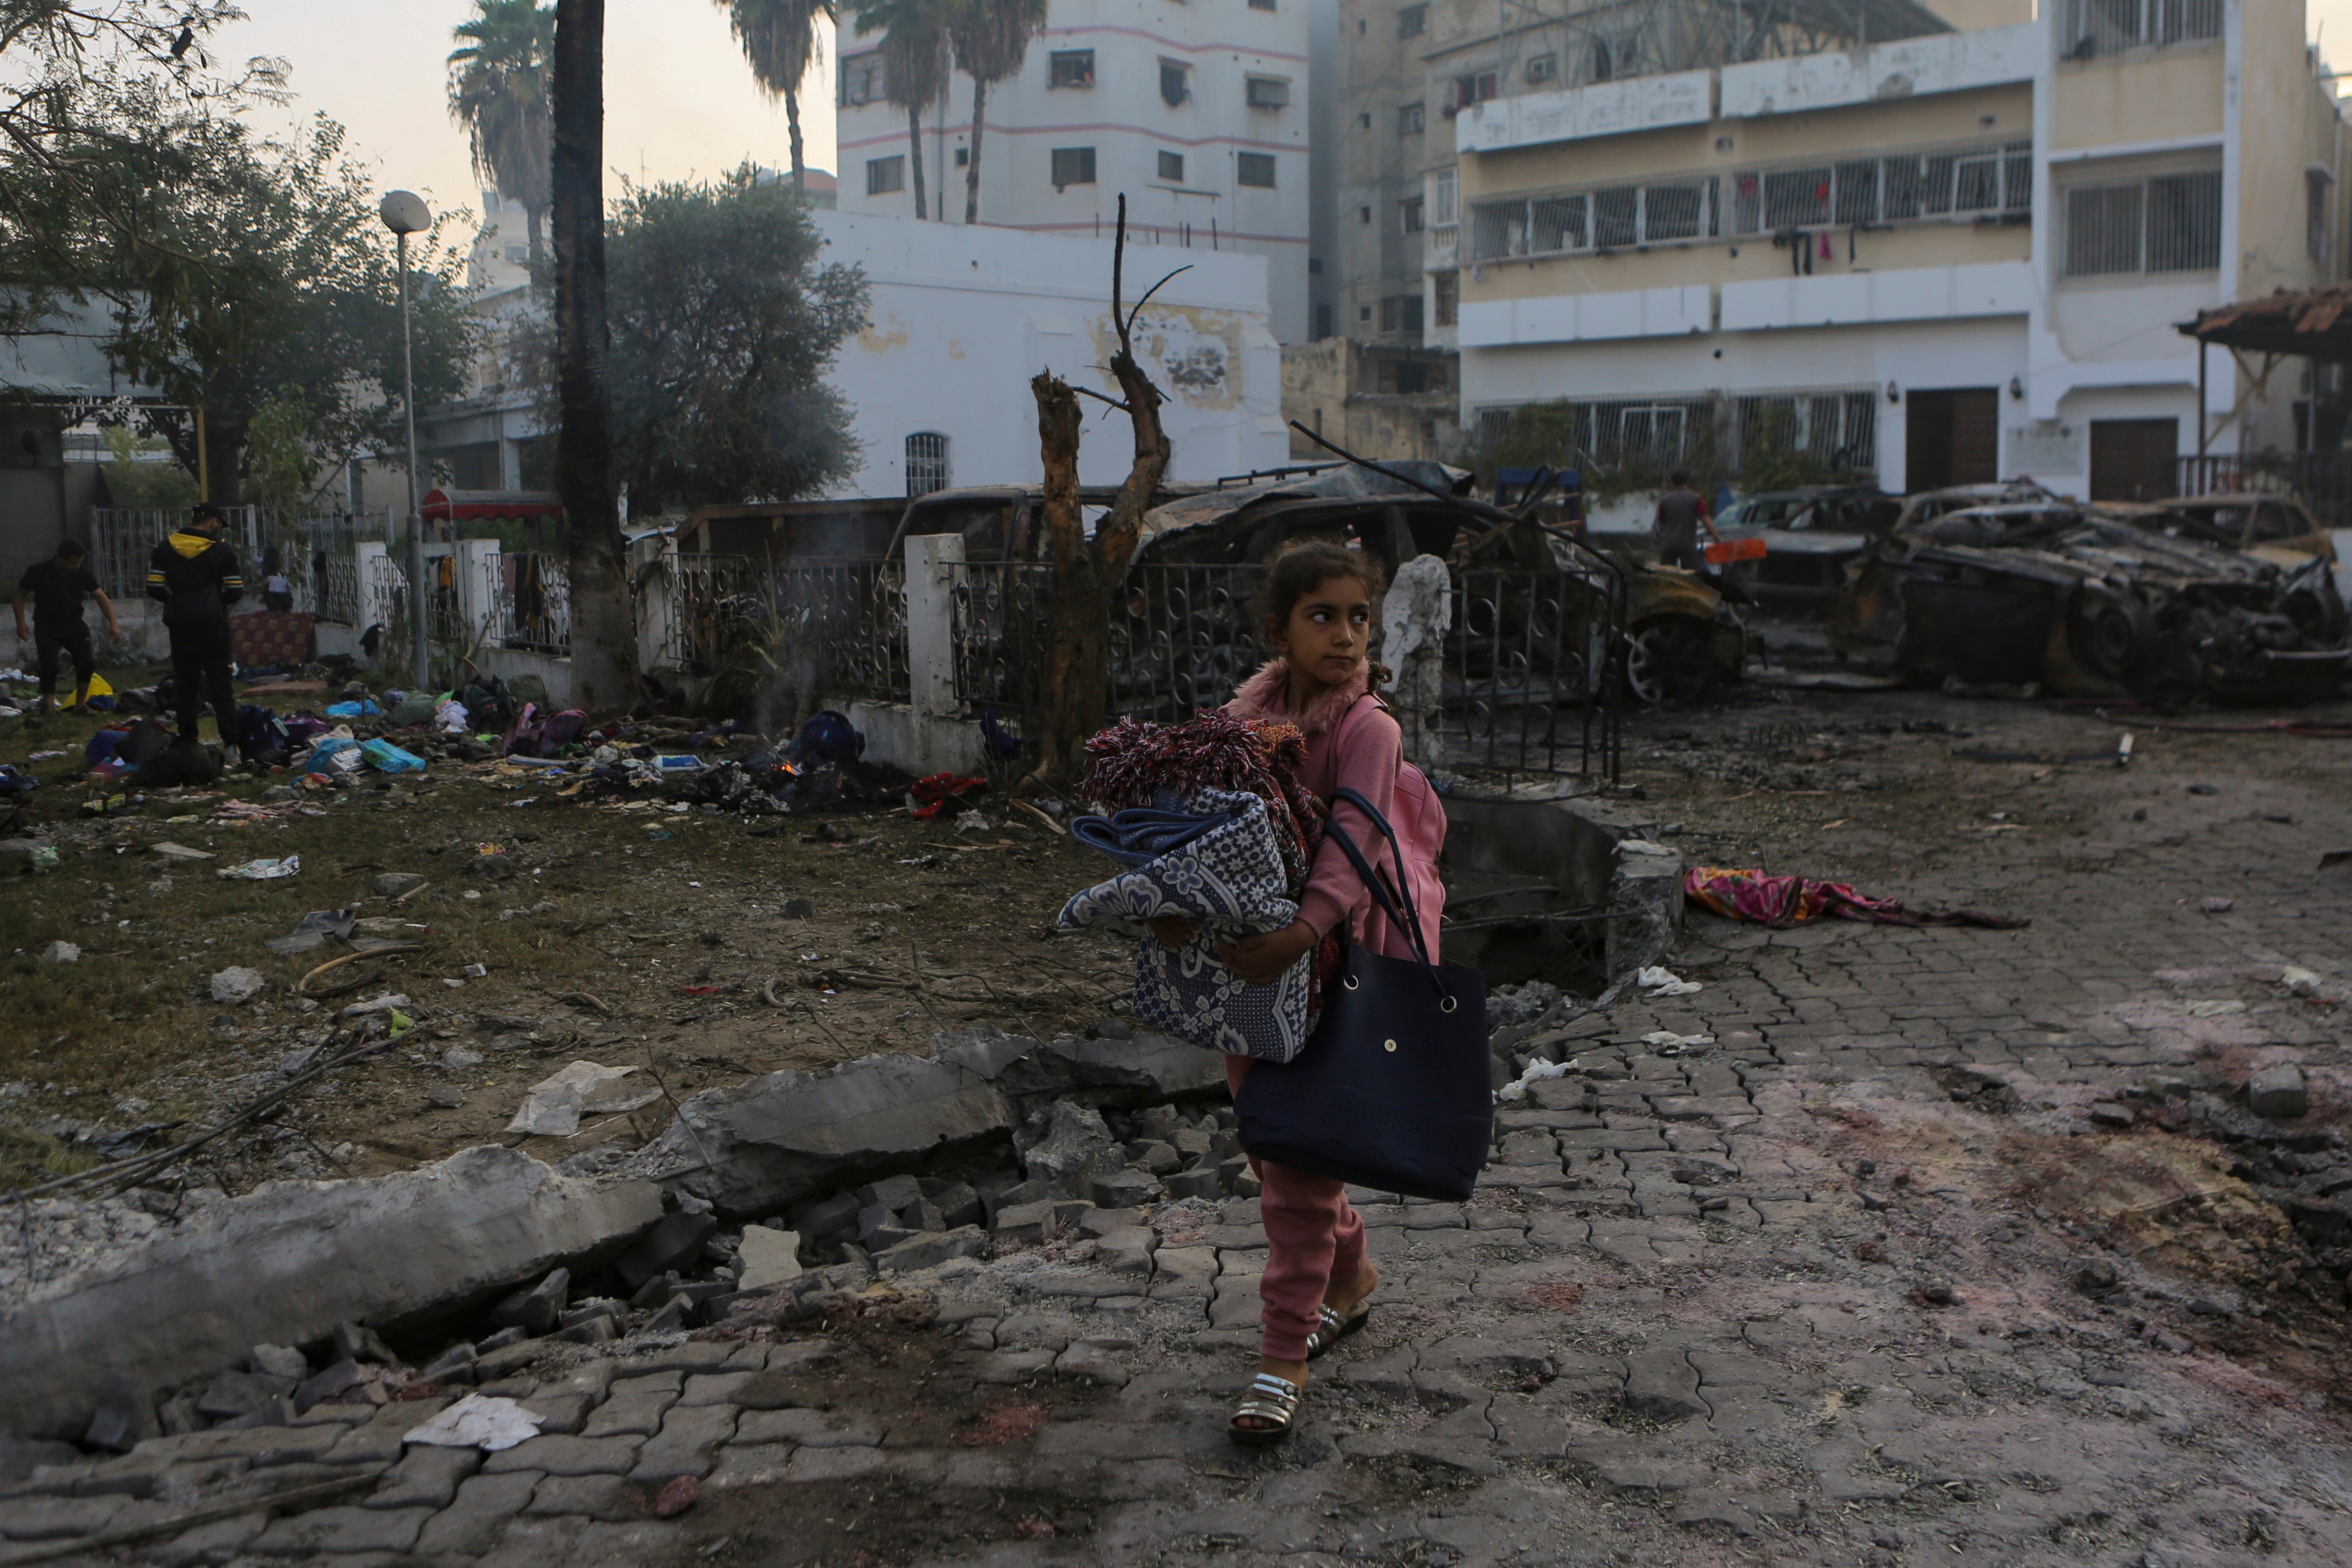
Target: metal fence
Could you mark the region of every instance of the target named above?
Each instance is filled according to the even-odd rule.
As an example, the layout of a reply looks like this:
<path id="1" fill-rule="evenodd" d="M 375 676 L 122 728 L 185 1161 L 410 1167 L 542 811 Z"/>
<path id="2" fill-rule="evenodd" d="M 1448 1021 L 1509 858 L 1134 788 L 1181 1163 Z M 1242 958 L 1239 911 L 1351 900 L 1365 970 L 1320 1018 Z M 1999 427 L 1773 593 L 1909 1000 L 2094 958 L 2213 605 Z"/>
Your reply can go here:
<path id="1" fill-rule="evenodd" d="M 776 685 L 804 694 L 907 702 L 911 687 L 908 655 L 903 563 L 873 559 L 804 559 L 781 565 L 738 556 L 679 555 L 669 558 L 669 621 L 657 642 L 660 662 L 701 674 L 748 662 L 771 669 Z"/>
<path id="2" fill-rule="evenodd" d="M 1446 755 L 1458 765 L 1511 771 L 1584 774 L 1615 779 L 1618 768 L 1626 594 L 1622 573 L 1601 557 L 1573 561 L 1559 573 L 1456 569 L 1453 573 L 1452 624 L 1444 646 L 1442 737 Z"/>
<path id="3" fill-rule="evenodd" d="M 192 508 L 91 508 L 89 542 L 89 566 L 103 589 L 112 599 L 136 601 L 144 598 L 149 560 L 155 547 L 170 534 L 186 527 L 193 517 Z M 237 550 L 248 575 L 248 587 L 257 592 L 259 557 L 266 533 L 263 515 L 257 507 L 227 507 L 221 538 Z"/>
<path id="4" fill-rule="evenodd" d="M 2194 455 L 2179 458 L 2179 494 L 2188 496 L 2247 491 L 2294 496 L 2305 501 L 2323 528 L 2352 527 L 2352 452 L 2340 451 Z"/>

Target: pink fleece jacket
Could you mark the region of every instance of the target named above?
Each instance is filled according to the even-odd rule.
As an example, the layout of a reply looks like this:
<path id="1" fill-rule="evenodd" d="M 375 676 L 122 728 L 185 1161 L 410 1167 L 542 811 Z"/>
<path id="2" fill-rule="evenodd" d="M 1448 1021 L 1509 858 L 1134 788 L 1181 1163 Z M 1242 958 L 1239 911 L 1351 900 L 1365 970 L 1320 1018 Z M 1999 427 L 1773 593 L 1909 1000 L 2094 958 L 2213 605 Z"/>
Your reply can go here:
<path id="1" fill-rule="evenodd" d="M 1371 801 L 1406 841 L 1409 883 L 1430 954 L 1436 955 L 1444 891 L 1436 862 L 1444 831 L 1442 810 L 1419 770 L 1402 771 L 1402 733 L 1396 722 L 1379 703 L 1366 703 L 1367 674 L 1360 671 L 1351 682 L 1324 689 L 1299 716 L 1287 712 L 1289 672 L 1286 661 L 1276 657 L 1241 686 L 1226 709 L 1244 718 L 1277 720 L 1296 725 L 1307 737 L 1307 754 L 1299 782 L 1328 806 L 1339 788 L 1351 788 Z M 1346 922 L 1350 942 L 1391 956 L 1412 957 L 1412 944 L 1402 932 L 1392 930 L 1337 841 L 1327 838 L 1318 852 L 1301 904 L 1301 915 L 1321 936 Z M 1341 801 L 1332 813 L 1373 862 L 1392 867 L 1387 842 L 1352 804 Z"/>

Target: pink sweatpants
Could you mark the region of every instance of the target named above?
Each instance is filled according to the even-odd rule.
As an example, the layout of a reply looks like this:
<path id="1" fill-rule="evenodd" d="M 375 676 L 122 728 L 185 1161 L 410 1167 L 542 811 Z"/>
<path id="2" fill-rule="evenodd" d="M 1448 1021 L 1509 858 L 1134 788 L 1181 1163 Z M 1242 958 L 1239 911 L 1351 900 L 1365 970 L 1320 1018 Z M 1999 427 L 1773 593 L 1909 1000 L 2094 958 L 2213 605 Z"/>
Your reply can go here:
<path id="1" fill-rule="evenodd" d="M 1251 1166 L 1262 1185 L 1260 1206 L 1269 1251 L 1261 1283 L 1264 1357 L 1297 1363 L 1306 1360 L 1307 1337 L 1318 1326 L 1318 1312 L 1330 1285 L 1353 1279 L 1362 1269 L 1366 1251 L 1364 1224 L 1347 1198 L 1343 1182 L 1252 1158 Z M 1236 1092 L 1252 1062 L 1248 1057 L 1226 1055 L 1229 1087 Z"/>

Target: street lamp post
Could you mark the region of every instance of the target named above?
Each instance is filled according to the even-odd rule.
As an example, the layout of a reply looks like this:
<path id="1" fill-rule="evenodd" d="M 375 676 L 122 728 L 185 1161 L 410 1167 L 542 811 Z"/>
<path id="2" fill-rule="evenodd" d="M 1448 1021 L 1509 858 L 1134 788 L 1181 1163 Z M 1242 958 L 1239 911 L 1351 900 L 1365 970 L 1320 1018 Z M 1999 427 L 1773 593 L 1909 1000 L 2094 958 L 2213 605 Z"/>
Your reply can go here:
<path id="1" fill-rule="evenodd" d="M 396 235 L 399 298 L 403 338 L 404 396 L 406 433 L 407 508 L 405 565 L 409 586 L 409 612 L 414 685 L 421 691 L 430 680 L 426 615 L 429 598 L 425 580 L 409 304 L 408 235 L 430 228 L 432 216 L 425 203 L 414 193 L 397 189 L 384 196 L 379 209 L 382 221 Z"/>

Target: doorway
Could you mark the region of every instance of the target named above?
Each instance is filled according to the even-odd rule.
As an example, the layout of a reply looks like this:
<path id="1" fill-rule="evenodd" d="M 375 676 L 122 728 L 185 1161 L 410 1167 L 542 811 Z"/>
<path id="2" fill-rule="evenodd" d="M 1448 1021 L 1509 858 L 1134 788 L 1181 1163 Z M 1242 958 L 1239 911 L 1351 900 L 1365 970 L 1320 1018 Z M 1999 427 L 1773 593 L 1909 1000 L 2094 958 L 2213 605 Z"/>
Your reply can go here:
<path id="1" fill-rule="evenodd" d="M 2091 500 L 2152 501 L 2178 494 L 2179 419 L 2172 418 L 2094 421 L 2090 423 L 2090 497 Z"/>
<path id="2" fill-rule="evenodd" d="M 1992 387 L 1911 391 L 1906 422 L 1905 488 L 1913 493 L 1965 485 L 1990 484 L 1998 480 L 1998 391 Z"/>

